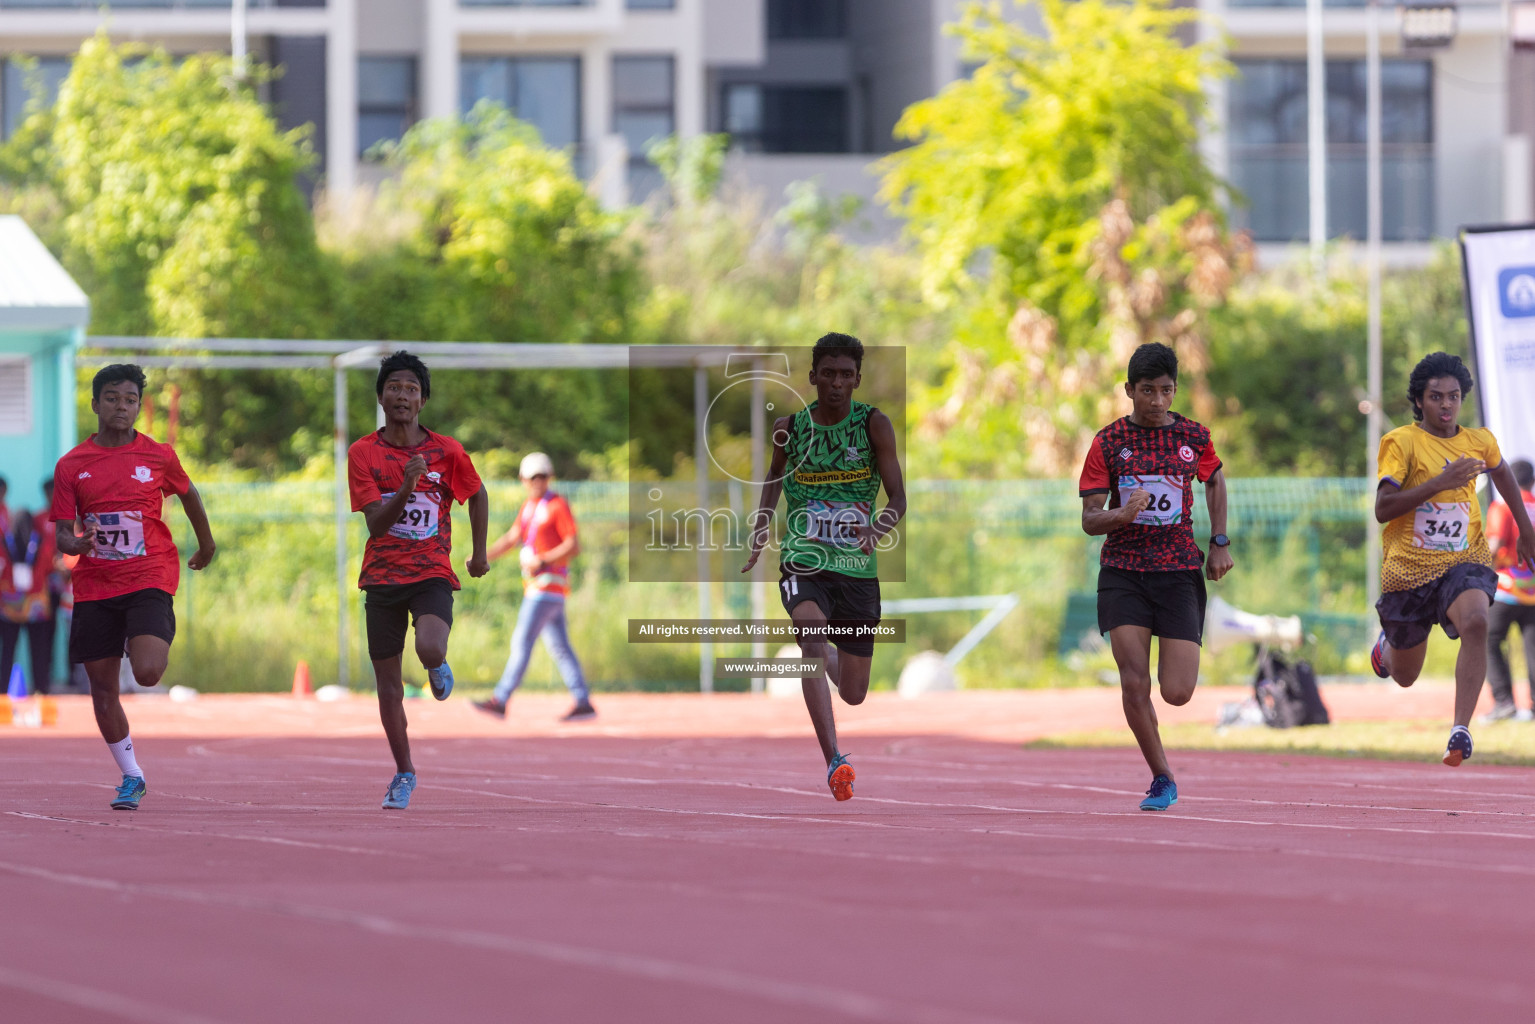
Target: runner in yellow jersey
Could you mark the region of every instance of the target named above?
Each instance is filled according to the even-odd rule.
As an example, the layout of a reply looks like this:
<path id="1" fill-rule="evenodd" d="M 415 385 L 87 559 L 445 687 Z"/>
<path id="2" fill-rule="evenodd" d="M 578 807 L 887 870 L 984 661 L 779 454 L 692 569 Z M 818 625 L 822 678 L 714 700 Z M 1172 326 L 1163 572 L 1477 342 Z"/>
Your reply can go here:
<path id="1" fill-rule="evenodd" d="M 1375 674 L 1410 687 L 1421 671 L 1432 626 L 1437 622 L 1451 639 L 1462 640 L 1457 658 L 1454 724 L 1442 762 L 1454 767 L 1473 754 L 1469 725 L 1487 672 L 1487 612 L 1498 587 L 1475 489 L 1476 478 L 1485 471 L 1510 507 L 1518 527 L 1517 557 L 1524 564 L 1535 564 L 1535 533 L 1521 499 L 1519 487 L 1490 430 L 1459 426 L 1461 404 L 1474 385 L 1470 373 L 1458 357 L 1436 352 L 1423 358 L 1410 374 L 1408 391 L 1415 422 L 1387 433 L 1380 442 L 1375 514 L 1383 529 L 1382 594 L 1377 605 L 1382 631 L 1370 655 Z"/>

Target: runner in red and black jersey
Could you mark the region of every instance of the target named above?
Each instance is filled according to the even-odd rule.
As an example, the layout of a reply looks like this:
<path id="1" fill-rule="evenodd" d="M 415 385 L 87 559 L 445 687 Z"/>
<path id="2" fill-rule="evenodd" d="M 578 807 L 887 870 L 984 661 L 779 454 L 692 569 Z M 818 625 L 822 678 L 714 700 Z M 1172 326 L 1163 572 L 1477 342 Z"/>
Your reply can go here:
<path id="1" fill-rule="evenodd" d="M 427 673 L 434 697 L 444 701 L 453 688 L 453 676 L 445 658 L 452 619 L 453 591 L 461 588 L 451 563 L 451 505 L 455 501 L 468 503 L 473 551 L 465 566 L 472 577 L 484 576 L 489 568 L 487 553 L 488 499 L 483 483 L 459 442 L 420 426 L 419 413 L 430 394 L 430 373 L 418 357 L 399 350 L 382 361 L 375 387 L 386 425 L 352 444 L 347 457 L 352 510 L 364 513 L 370 537 L 365 550 L 359 584 L 364 593 L 369 654 L 375 669 L 381 717 L 397 767 L 383 803 L 385 809 L 405 809 L 417 782 L 410 754 L 403 700 L 402 659 L 408 618 L 415 626 L 415 651 Z"/>
<path id="2" fill-rule="evenodd" d="M 1099 629 L 1108 634 L 1120 675 L 1125 715 L 1154 777 L 1141 810 L 1165 810 L 1177 801 L 1177 792 L 1161 743 L 1155 709 L 1151 702 L 1150 645 L 1153 634 L 1160 639 L 1158 678 L 1163 699 L 1174 706 L 1188 703 L 1196 685 L 1206 603 L 1204 579 L 1219 580 L 1233 567 L 1226 534 L 1226 483 L 1207 428 L 1168 409 L 1177 391 L 1177 358 L 1169 346 L 1151 343 L 1140 346 L 1130 358 L 1125 392 L 1133 402 L 1133 412 L 1104 428 L 1093 438 L 1080 479 L 1084 531 L 1090 535 L 1107 535 L 1102 549 L 1098 594 Z M 1193 483 L 1202 480 L 1213 533 L 1208 560 L 1192 536 Z"/>
<path id="3" fill-rule="evenodd" d="M 51 511 L 58 550 L 80 558 L 72 573 L 75 602 L 69 641 L 71 663 L 83 663 L 89 679 L 97 725 L 124 777 L 111 807 L 134 810 L 147 791 L 118 694 L 121 659 L 126 652 L 136 681 L 145 688 L 156 684 L 165 672 L 176 627 L 172 599 L 179 582 L 179 558 L 171 533 L 161 514 L 164 495 L 178 494 L 198 541 L 198 549 L 188 560 L 189 568 L 200 571 L 210 563 L 216 550 L 202 502 L 171 445 L 156 442 L 134 428 L 147 378 L 136 364 L 113 364 L 99 371 L 92 382 L 92 409 L 98 416 L 98 431 L 57 461 Z"/>

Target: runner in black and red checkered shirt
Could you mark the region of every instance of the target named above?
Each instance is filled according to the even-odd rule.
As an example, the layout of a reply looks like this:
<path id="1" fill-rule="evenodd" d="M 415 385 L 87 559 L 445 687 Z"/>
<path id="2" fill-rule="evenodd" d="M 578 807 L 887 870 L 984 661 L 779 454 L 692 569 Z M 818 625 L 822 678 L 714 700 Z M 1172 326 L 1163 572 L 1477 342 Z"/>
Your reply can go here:
<path id="1" fill-rule="evenodd" d="M 1084 531 L 1090 535 L 1105 535 L 1098 588 L 1099 629 L 1107 633 L 1120 674 L 1124 712 L 1154 778 L 1140 809 L 1165 810 L 1177 801 L 1177 791 L 1163 749 L 1151 697 L 1150 646 L 1153 634 L 1160 639 L 1158 678 L 1163 699 L 1174 706 L 1188 703 L 1196 685 L 1206 603 L 1204 579 L 1219 580 L 1233 567 L 1226 529 L 1226 486 L 1208 428 L 1169 410 L 1177 389 L 1177 357 L 1169 346 L 1151 343 L 1140 346 L 1130 358 L 1125 391 L 1133 403 L 1133 412 L 1100 430 L 1090 447 L 1080 479 Z M 1213 533 L 1208 560 L 1192 536 L 1193 483 L 1202 480 Z"/>

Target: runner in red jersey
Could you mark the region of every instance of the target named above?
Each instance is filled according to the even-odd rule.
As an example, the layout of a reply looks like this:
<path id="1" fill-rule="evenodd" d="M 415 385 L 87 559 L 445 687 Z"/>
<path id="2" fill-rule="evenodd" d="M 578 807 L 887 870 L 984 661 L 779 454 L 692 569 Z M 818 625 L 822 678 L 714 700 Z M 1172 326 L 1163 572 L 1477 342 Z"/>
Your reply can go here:
<path id="1" fill-rule="evenodd" d="M 202 501 L 170 445 L 158 443 L 134 428 L 147 378 L 137 365 L 116 363 L 101 370 L 92 381 L 92 409 L 98 416 L 98 431 L 57 461 L 51 513 L 59 551 L 80 557 L 73 573 L 75 603 L 69 641 L 71 663 L 83 663 L 90 682 L 96 722 L 124 776 L 111 807 L 136 810 L 147 789 L 137 762 L 119 695 L 120 662 L 126 651 L 136 681 L 145 688 L 156 684 L 164 673 L 176 627 L 172 599 L 179 581 L 179 555 L 161 511 L 164 495 L 179 495 L 199 545 L 187 564 L 199 571 L 211 562 L 216 549 Z"/>
<path id="2" fill-rule="evenodd" d="M 490 567 L 487 556 L 488 498 L 483 483 L 459 442 L 420 426 L 419 412 L 430 395 L 430 372 L 418 357 L 399 350 L 382 361 L 375 388 L 385 415 L 385 426 L 352 444 L 347 458 L 352 509 L 364 513 L 370 536 L 364 555 L 359 584 L 364 593 L 369 655 L 374 664 L 381 718 L 397 767 L 383 803 L 384 809 L 405 809 L 417 782 L 407 736 L 401 663 L 408 618 L 415 626 L 415 649 L 438 701 L 447 699 L 454 681 L 446 659 L 454 592 L 461 587 L 451 564 L 451 506 L 454 500 L 468 503 L 473 550 L 466 567 L 473 578 L 484 576 Z"/>
<path id="3" fill-rule="evenodd" d="M 1177 390 L 1177 358 L 1170 346 L 1151 343 L 1140 346 L 1130 358 L 1125 389 L 1134 411 L 1104 428 L 1093 439 L 1080 480 L 1083 530 L 1090 535 L 1105 535 L 1098 586 L 1099 629 L 1108 634 L 1120 675 L 1124 712 L 1154 778 L 1140 809 L 1165 810 L 1177 801 L 1177 791 L 1160 739 L 1156 714 L 1151 700 L 1150 649 L 1152 635 L 1160 637 L 1158 679 L 1163 699 L 1173 706 L 1187 704 L 1196 686 L 1206 602 L 1204 579 L 1219 580 L 1233 567 L 1226 534 L 1226 483 L 1207 428 L 1168 409 Z M 1195 542 L 1192 526 L 1194 480 L 1203 481 L 1212 530 L 1208 560 Z"/>

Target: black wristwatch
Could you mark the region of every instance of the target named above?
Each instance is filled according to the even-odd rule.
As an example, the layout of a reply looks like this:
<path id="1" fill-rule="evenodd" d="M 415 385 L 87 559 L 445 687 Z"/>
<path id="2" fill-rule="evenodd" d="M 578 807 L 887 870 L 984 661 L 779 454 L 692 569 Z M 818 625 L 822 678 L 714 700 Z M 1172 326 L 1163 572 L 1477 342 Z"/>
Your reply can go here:
<path id="1" fill-rule="evenodd" d="M 1210 537 L 1210 544 L 1215 547 L 1228 547 L 1230 544 L 1230 539 L 1225 533 L 1215 534 Z"/>

